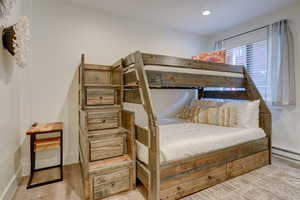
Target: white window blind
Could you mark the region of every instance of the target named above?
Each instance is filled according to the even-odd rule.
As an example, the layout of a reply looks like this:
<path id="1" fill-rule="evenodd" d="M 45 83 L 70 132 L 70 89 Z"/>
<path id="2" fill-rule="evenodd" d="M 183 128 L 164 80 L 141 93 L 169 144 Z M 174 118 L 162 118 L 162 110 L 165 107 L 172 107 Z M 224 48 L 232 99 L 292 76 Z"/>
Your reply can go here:
<path id="1" fill-rule="evenodd" d="M 227 50 L 227 62 L 228 64 L 239 65 L 244 65 L 255 83 L 261 94 L 265 99 L 267 99 L 269 88 L 268 82 L 267 63 L 267 52 L 268 47 L 267 40 L 263 40 L 257 42 L 244 45 L 239 47 L 233 48 Z"/>

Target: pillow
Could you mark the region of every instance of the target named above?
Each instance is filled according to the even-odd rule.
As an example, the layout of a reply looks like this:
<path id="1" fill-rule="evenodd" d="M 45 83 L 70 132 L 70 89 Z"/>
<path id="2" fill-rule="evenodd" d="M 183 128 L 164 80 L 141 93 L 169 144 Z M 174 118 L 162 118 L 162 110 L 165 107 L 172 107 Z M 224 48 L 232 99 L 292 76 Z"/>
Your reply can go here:
<path id="1" fill-rule="evenodd" d="M 197 56 L 193 56 L 192 59 L 197 60 L 199 60 L 209 62 L 220 63 L 224 63 L 222 64 L 226 63 L 226 50 L 220 50 L 222 51 L 209 52 L 201 53 L 201 54 Z"/>
<path id="2" fill-rule="evenodd" d="M 219 125 L 219 108 L 209 108 L 207 112 L 207 117 L 208 121 L 207 123 L 211 125 Z"/>
<path id="3" fill-rule="evenodd" d="M 191 121 L 194 123 L 200 123 L 207 124 L 208 122 L 208 109 L 202 109 L 202 108 L 198 106 L 194 106 L 193 108 L 192 106 L 191 117 Z"/>
<path id="4" fill-rule="evenodd" d="M 238 110 L 238 127 L 249 128 L 259 128 L 259 108 L 260 100 L 254 100 L 256 101 L 244 102 L 229 102 L 223 105 L 223 107 L 230 107 L 234 108 Z"/>
<path id="5" fill-rule="evenodd" d="M 179 112 L 177 115 L 177 118 L 186 120 L 190 120 L 191 116 L 191 107 L 189 106 L 184 106 Z"/>
<path id="6" fill-rule="evenodd" d="M 218 124 L 219 126 L 232 127 L 238 127 L 238 118 L 239 114 L 237 109 L 233 107 L 220 107 L 218 111 Z"/>
<path id="7" fill-rule="evenodd" d="M 232 127 L 237 127 L 238 125 L 238 113 L 236 108 L 230 107 L 219 107 L 204 109 L 199 108 L 201 107 L 195 107 L 195 110 L 191 118 L 191 121 L 195 123 L 199 123 L 215 125 L 221 126 Z"/>
<path id="8" fill-rule="evenodd" d="M 206 109 L 210 108 L 219 107 L 225 104 L 226 103 L 218 101 L 206 100 L 200 100 L 194 99 L 193 101 L 192 99 L 191 105 L 192 107 L 195 106 L 201 107 L 202 109 Z"/>

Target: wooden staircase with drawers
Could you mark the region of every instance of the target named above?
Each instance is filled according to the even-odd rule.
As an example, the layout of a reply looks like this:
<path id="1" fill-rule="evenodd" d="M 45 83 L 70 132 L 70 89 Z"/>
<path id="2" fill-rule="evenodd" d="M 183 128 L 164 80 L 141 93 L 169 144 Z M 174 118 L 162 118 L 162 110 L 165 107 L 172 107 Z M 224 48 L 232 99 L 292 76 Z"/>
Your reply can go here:
<path id="1" fill-rule="evenodd" d="M 121 61 L 112 66 L 106 66 L 85 64 L 84 59 L 84 55 L 82 55 L 82 60 L 79 69 L 79 126 L 80 160 L 84 185 L 85 199 L 90 200 L 102 199 L 117 193 L 129 190 L 134 189 L 136 184 L 136 169 L 135 162 L 136 158 L 134 140 L 135 142 L 134 114 L 123 109 L 123 82 L 122 77 L 123 69 Z"/>

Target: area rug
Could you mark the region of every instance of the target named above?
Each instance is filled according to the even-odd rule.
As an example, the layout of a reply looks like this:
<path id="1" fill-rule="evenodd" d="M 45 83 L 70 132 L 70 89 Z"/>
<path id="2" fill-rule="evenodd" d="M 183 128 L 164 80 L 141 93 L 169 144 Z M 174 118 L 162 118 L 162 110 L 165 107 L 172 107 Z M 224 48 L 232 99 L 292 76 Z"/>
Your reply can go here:
<path id="1" fill-rule="evenodd" d="M 207 189 L 184 198 L 182 200 L 300 200 L 300 169 L 290 168 L 285 168 L 277 166 L 271 165 L 273 166 L 267 166 L 244 175 L 230 180 Z"/>

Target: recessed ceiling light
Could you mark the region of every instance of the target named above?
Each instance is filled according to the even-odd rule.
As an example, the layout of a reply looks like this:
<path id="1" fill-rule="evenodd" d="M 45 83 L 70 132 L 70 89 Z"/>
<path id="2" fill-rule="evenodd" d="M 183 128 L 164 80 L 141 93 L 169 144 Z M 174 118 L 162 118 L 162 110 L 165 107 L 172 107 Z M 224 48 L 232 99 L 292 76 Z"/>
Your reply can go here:
<path id="1" fill-rule="evenodd" d="M 202 15 L 207 16 L 211 14 L 211 11 L 210 10 L 206 10 L 202 12 Z"/>

